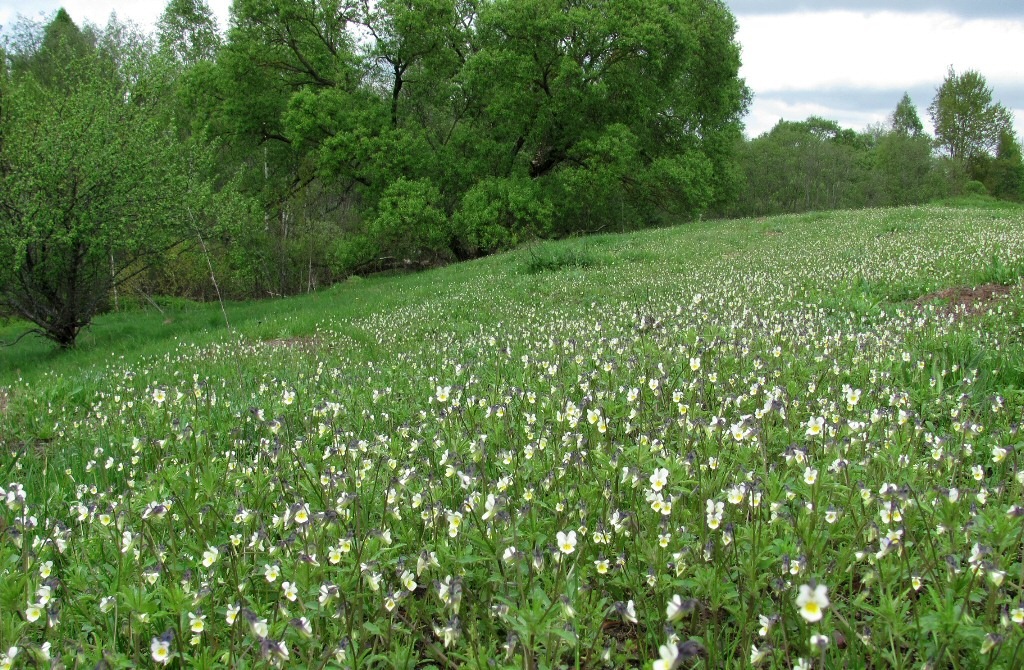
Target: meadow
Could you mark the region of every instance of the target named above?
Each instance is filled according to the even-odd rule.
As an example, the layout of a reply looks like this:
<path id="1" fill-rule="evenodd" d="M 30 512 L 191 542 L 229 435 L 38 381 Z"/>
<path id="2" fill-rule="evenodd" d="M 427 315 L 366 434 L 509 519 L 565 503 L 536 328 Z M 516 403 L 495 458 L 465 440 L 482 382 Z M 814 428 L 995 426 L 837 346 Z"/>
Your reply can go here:
<path id="1" fill-rule="evenodd" d="M 75 351 L 59 353 L 32 339 L 0 352 L 0 667 L 583 668 L 1016 668 L 1024 665 L 1024 478 L 1019 430 L 1024 408 L 1024 296 L 1024 207 L 945 205 L 729 221 L 533 244 L 507 254 L 412 275 L 358 279 L 301 298 L 219 306 L 166 301 L 100 317 Z M 0 339 L 14 339 L 18 324 L 6 325 Z"/>

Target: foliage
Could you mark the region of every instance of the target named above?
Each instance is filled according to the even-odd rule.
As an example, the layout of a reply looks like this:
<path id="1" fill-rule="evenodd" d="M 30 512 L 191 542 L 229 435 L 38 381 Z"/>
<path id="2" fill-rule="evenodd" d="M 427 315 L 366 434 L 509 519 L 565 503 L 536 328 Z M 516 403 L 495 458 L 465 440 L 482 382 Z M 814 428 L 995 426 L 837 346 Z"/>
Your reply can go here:
<path id="1" fill-rule="evenodd" d="M 193 66 L 204 61 L 210 61 L 215 58 L 221 42 L 216 21 L 209 7 L 204 0 L 169 0 L 157 24 L 157 37 L 160 48 L 186 67 Z"/>
<path id="2" fill-rule="evenodd" d="M 993 101 L 992 91 L 981 74 L 971 69 L 959 75 L 951 67 L 943 83 L 937 90 L 929 110 L 935 128 L 937 145 L 950 158 L 970 163 L 983 156 L 993 154 L 998 144 L 1001 133 L 1012 129 L 1012 116 L 1009 110 L 1001 104 Z"/>
<path id="3" fill-rule="evenodd" d="M 381 198 L 375 216 L 367 227 L 368 237 L 382 253 L 389 253 L 400 263 L 429 263 L 444 259 L 449 252 L 451 233 L 445 213 L 439 206 L 441 195 L 428 180 L 411 181 L 400 179 L 390 185 Z"/>
<path id="4" fill-rule="evenodd" d="M 905 136 L 914 137 L 921 137 L 924 133 L 924 129 L 916 108 L 913 103 L 908 93 L 905 92 L 890 118 L 890 125 L 893 133 Z"/>
<path id="5" fill-rule="evenodd" d="M 234 22 L 212 70 L 196 69 L 218 92 L 201 106 L 198 120 L 231 147 L 222 169 L 245 172 L 249 191 L 261 199 L 270 220 L 288 218 L 288 235 L 306 235 L 306 226 L 333 223 L 339 237 L 364 235 L 376 226 L 374 220 L 395 183 L 428 183 L 438 196 L 433 205 L 447 221 L 449 249 L 434 256 L 467 258 L 497 250 L 535 234 L 560 235 L 612 226 L 633 228 L 650 224 L 666 214 L 694 219 L 715 202 L 727 200 L 733 187 L 732 152 L 749 93 L 738 78 L 739 57 L 733 18 L 722 2 L 616 0 L 598 5 L 549 1 L 472 3 L 450 0 L 360 3 L 247 0 L 234 4 Z M 335 210 L 296 207 L 309 187 L 335 194 L 355 216 L 342 221 Z M 380 249 L 384 256 L 408 255 L 396 249 Z"/>
<path id="6" fill-rule="evenodd" d="M 187 235 L 187 212 L 203 189 L 193 180 L 194 155 L 167 133 L 168 69 L 147 54 L 124 28 L 111 25 L 92 48 L 75 39 L 49 41 L 55 30 L 68 31 L 60 14 L 45 30 L 42 48 L 34 54 L 14 54 L 16 66 L 5 89 L 0 119 L 0 181 L 0 253 L 11 261 L 0 268 L 0 302 L 36 326 L 36 331 L 64 347 L 71 346 L 81 331 L 105 305 L 112 290 L 139 273 Z"/>

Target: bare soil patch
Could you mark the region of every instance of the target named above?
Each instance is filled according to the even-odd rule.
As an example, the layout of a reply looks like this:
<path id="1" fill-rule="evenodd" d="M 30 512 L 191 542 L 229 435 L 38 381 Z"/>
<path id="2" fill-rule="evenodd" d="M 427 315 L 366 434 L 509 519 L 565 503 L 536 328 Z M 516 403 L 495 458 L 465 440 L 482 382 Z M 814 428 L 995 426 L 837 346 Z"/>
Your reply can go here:
<path id="1" fill-rule="evenodd" d="M 972 287 L 962 286 L 948 288 L 921 296 L 915 300 L 914 304 L 918 306 L 936 302 L 946 303 L 942 311 L 950 313 L 962 306 L 964 316 L 970 316 L 983 312 L 993 303 L 1007 296 L 1013 291 L 1015 287 L 996 284 L 986 284 L 980 286 Z"/>

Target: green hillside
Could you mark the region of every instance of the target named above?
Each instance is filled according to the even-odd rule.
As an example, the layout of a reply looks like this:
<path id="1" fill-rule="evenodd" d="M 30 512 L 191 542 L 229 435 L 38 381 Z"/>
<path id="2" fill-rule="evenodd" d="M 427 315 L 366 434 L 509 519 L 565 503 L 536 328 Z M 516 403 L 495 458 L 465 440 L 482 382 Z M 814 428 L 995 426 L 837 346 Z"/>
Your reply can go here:
<path id="1" fill-rule="evenodd" d="M 305 297 L 225 305 L 159 301 L 99 317 L 69 353 L 29 337 L 0 353 L 0 648 L 61 657 L 65 665 L 216 667 L 399 668 L 720 667 L 1020 667 L 1024 662 L 1024 567 L 1020 556 L 1023 476 L 1017 457 L 1024 396 L 1021 276 L 1024 272 L 1024 207 L 978 203 L 739 220 L 533 244 L 510 253 L 421 273 L 356 279 Z M 0 340 L 14 340 L 24 324 L 0 327 Z"/>

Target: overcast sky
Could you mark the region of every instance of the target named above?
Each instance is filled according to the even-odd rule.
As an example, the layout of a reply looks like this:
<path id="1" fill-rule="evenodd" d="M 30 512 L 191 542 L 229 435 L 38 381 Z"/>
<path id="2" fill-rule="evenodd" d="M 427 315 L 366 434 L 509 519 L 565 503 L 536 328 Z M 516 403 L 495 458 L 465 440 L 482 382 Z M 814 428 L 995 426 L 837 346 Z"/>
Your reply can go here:
<path id="1" fill-rule="evenodd" d="M 974 68 L 985 76 L 997 99 L 1014 112 L 1017 133 L 1024 135 L 1024 5 L 1024 0 L 826 0 L 818 1 L 780 0 L 726 0 L 739 22 L 738 38 L 743 50 L 742 74 L 755 95 L 746 123 L 747 135 L 755 136 L 770 129 L 781 118 L 800 121 L 813 114 L 836 120 L 843 126 L 861 130 L 869 124 L 884 121 L 905 92 L 909 92 L 926 126 L 930 125 L 926 108 L 951 65 L 959 72 Z M 8 25 L 18 13 L 48 17 L 62 4 L 76 22 L 105 23 L 111 12 L 151 30 L 163 8 L 163 0 L 0 0 L 0 25 Z M 207 0 L 223 26 L 227 23 L 229 0 Z"/>

